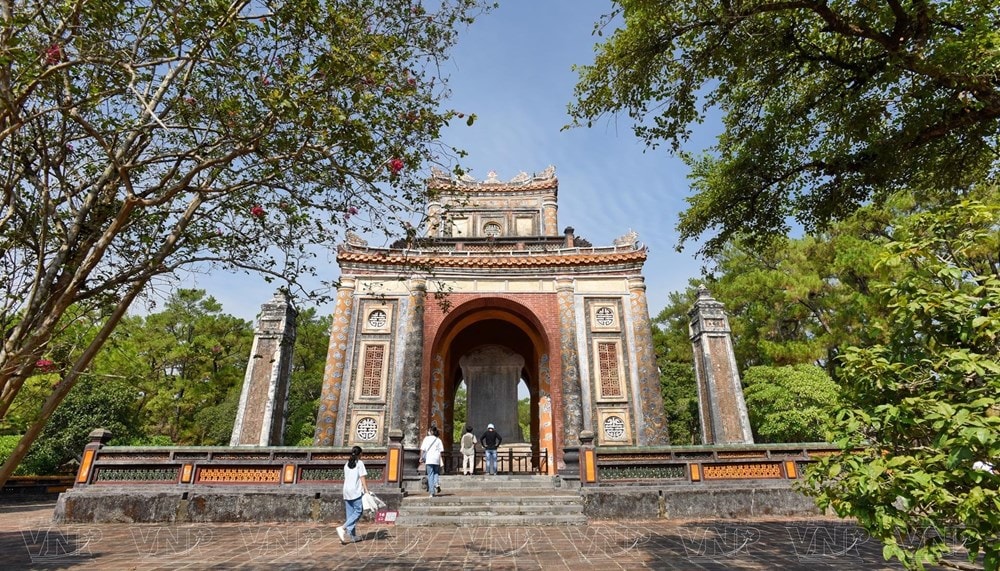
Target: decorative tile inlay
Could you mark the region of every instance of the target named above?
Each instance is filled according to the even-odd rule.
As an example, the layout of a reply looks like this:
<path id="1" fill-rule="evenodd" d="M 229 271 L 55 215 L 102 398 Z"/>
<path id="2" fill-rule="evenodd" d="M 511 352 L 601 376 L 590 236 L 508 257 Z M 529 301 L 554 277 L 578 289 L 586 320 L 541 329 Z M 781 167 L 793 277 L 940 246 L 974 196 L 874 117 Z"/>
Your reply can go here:
<path id="1" fill-rule="evenodd" d="M 560 349 L 562 357 L 562 375 L 563 421 L 564 445 L 572 445 L 579 442 L 579 434 L 583 428 L 581 385 L 578 373 L 578 349 L 576 343 L 576 335 L 577 331 L 574 304 L 574 295 L 572 284 L 569 280 L 561 280 L 557 286 L 560 333 Z"/>
<path id="2" fill-rule="evenodd" d="M 702 466 L 703 470 L 704 479 L 777 479 L 783 477 L 780 464 L 776 463 L 742 463 L 740 464 L 734 464 L 718 465 L 706 464 Z"/>
<path id="3" fill-rule="evenodd" d="M 644 282 L 639 278 L 630 280 L 630 300 L 633 330 L 633 351 L 637 362 L 639 383 L 639 402 L 641 419 L 637 419 L 639 444 L 646 445 L 667 445 L 669 441 L 657 368 Z"/>
<path id="4" fill-rule="evenodd" d="M 94 480 L 96 482 L 154 482 L 158 483 L 167 482 L 176 482 L 178 478 L 179 468 L 175 467 L 167 468 L 118 468 L 98 467 Z"/>
<path id="5" fill-rule="evenodd" d="M 280 482 L 281 467 L 275 467 L 266 468 L 239 468 L 235 467 L 219 468 L 207 467 L 199 469 L 197 479 L 201 483 L 207 482 L 246 483 L 271 483 L 276 484 Z"/>
<path id="6" fill-rule="evenodd" d="M 687 479 L 687 469 L 686 465 L 653 466 L 613 466 L 607 467 L 599 465 L 599 476 L 602 481 L 617 480 L 652 479 Z"/>
<path id="7" fill-rule="evenodd" d="M 341 393 L 343 389 L 345 364 L 348 350 L 348 335 L 353 309 L 354 281 L 350 281 L 338 289 L 333 318 L 331 324 L 331 332 L 320 405 L 316 426 L 314 444 L 318 446 L 333 446 Z"/>

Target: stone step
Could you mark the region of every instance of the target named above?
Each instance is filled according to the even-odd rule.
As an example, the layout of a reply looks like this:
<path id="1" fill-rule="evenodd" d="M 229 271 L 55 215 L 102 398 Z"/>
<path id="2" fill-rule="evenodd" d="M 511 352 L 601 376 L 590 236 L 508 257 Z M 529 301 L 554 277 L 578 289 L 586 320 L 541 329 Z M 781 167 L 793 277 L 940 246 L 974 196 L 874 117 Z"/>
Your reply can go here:
<path id="1" fill-rule="evenodd" d="M 456 505 L 417 506 L 411 506 L 400 510 L 399 516 L 419 515 L 426 516 L 467 516 L 518 515 L 523 516 L 573 514 L 583 514 L 583 507 L 578 504 L 574 505 L 570 504 L 539 506 L 513 505 L 480 504 L 476 505 Z"/>
<path id="2" fill-rule="evenodd" d="M 424 515 L 410 514 L 404 516 L 401 512 L 396 522 L 396 526 L 413 527 L 451 526 L 458 527 L 500 527 L 513 526 L 520 527 L 566 525 L 583 525 L 587 524 L 587 517 L 581 514 L 531 515 Z"/>
<path id="3" fill-rule="evenodd" d="M 520 475 L 497 475 L 493 476 L 483 475 L 441 475 L 439 482 L 442 489 L 455 490 L 500 489 L 541 489 L 545 490 L 560 489 L 562 481 L 558 476 Z"/>
<path id="4" fill-rule="evenodd" d="M 557 496 L 522 498 L 514 496 L 491 496 L 473 497 L 451 496 L 443 494 L 436 497 L 408 497 L 404 499 L 401 508 L 406 509 L 470 509 L 543 510 L 566 506 L 583 508 L 580 496 Z"/>

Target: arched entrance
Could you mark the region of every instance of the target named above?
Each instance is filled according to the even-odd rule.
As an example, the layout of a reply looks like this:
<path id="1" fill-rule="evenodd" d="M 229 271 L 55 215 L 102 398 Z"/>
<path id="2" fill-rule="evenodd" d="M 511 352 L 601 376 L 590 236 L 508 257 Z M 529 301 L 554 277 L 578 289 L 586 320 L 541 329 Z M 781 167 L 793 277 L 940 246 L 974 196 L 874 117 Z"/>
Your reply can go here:
<path id="1" fill-rule="evenodd" d="M 467 423 L 472 426 L 477 437 L 484 432 L 488 423 L 493 423 L 504 439 L 505 444 L 520 443 L 519 449 L 532 452 L 532 467 L 554 474 L 555 468 L 553 411 L 550 382 L 548 338 L 538 320 L 527 308 L 508 299 L 488 299 L 480 298 L 454 308 L 442 323 L 434 340 L 431 353 L 432 363 L 425 393 L 431 395 L 424 410 L 425 426 L 434 425 L 442 428 L 442 439 L 450 449 L 455 422 L 453 405 L 457 389 L 464 383 L 467 393 Z M 527 389 L 530 410 L 528 430 L 523 435 L 518 425 L 518 386 L 522 381 Z"/>

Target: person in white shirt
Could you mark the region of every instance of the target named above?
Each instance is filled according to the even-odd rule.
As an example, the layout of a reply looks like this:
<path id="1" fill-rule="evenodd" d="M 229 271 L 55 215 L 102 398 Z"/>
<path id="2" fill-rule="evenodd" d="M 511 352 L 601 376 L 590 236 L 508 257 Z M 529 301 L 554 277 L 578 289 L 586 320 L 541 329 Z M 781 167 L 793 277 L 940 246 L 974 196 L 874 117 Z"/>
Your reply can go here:
<path id="1" fill-rule="evenodd" d="M 474 473 L 475 447 L 477 441 L 471 426 L 467 426 L 466 431 L 461 440 L 461 452 L 463 456 L 463 474 L 470 475 Z"/>
<path id="2" fill-rule="evenodd" d="M 423 440 L 421 446 L 421 456 L 426 465 L 428 488 L 431 498 L 441 491 L 438 484 L 439 481 L 441 458 L 443 451 L 443 444 L 438 435 L 438 429 L 432 425 L 427 431 L 427 435 Z"/>
<path id="3" fill-rule="evenodd" d="M 346 520 L 343 526 L 338 526 L 336 530 L 342 544 L 352 543 L 359 540 L 355 533 L 355 527 L 363 512 L 362 496 L 369 491 L 366 480 L 367 473 L 364 464 L 360 459 L 362 452 L 361 446 L 354 446 L 349 460 L 344 469 L 343 497 L 345 506 Z"/>

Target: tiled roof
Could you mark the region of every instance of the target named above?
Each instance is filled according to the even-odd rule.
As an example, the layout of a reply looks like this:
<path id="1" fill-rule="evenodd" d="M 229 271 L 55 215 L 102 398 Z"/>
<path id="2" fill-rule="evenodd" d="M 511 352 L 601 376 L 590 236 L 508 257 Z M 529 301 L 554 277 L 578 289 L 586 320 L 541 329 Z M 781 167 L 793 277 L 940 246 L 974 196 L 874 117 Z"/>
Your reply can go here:
<path id="1" fill-rule="evenodd" d="M 647 256 L 646 248 L 616 251 L 605 249 L 593 249 L 597 251 L 576 249 L 560 252 L 540 254 L 535 253 L 501 252 L 490 254 L 476 253 L 472 255 L 434 254 L 425 252 L 415 253 L 404 250 L 380 250 L 370 249 L 362 251 L 342 249 L 338 252 L 337 263 L 361 263 L 382 265 L 425 266 L 463 268 L 505 268 L 576 267 L 628 263 L 644 262 Z"/>

